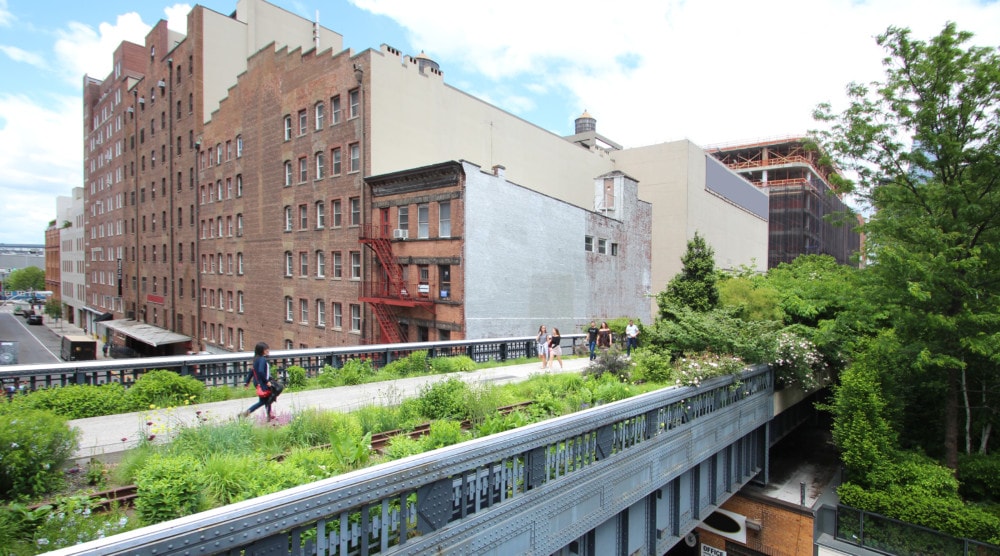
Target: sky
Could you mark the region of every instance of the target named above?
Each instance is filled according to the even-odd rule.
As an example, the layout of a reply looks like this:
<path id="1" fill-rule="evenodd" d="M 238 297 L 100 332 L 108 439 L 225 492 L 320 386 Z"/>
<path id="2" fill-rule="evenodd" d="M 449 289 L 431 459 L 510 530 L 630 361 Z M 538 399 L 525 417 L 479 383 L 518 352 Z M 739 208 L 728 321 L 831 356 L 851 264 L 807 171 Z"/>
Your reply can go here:
<path id="1" fill-rule="evenodd" d="M 345 47 L 357 52 L 387 44 L 411 56 L 424 52 L 441 66 L 445 82 L 559 135 L 573 134 L 575 119 L 586 110 L 597 120 L 597 132 L 628 148 L 687 138 L 702 147 L 806 134 L 819 126 L 811 116 L 816 105 L 829 101 L 837 110 L 846 107 L 846 85 L 882 79 L 884 52 L 874 40 L 890 26 L 909 27 L 915 39 L 930 40 L 950 21 L 975 34 L 972 45 L 1000 47 L 1000 0 L 632 0 L 505 0 L 501 2 L 461 0 L 271 0 L 275 4 L 342 34 Z M 124 39 L 143 45 L 145 35 L 160 18 L 168 21 L 170 27 L 184 33 L 190 4 L 174 4 L 169 0 L 49 0 L 0 0 L 0 244 L 44 244 L 44 230 L 56 217 L 56 198 L 83 184 L 82 76 L 108 77 L 113 49 Z M 204 0 L 201 5 L 227 15 L 235 10 L 236 0 Z"/>

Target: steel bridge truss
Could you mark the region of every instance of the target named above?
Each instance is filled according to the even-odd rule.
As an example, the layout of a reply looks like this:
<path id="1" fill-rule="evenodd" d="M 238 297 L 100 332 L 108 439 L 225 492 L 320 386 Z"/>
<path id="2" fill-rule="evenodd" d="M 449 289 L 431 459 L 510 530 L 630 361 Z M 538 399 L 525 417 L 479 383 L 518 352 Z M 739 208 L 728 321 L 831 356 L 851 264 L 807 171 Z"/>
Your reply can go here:
<path id="1" fill-rule="evenodd" d="M 768 423 L 773 416 L 773 375 L 766 365 L 746 370 L 740 378 L 718 377 L 695 387 L 670 388 L 357 471 L 266 496 L 58 551 L 52 554 L 277 554 L 345 556 L 415 554 L 663 554 L 759 472 L 767 473 Z"/>

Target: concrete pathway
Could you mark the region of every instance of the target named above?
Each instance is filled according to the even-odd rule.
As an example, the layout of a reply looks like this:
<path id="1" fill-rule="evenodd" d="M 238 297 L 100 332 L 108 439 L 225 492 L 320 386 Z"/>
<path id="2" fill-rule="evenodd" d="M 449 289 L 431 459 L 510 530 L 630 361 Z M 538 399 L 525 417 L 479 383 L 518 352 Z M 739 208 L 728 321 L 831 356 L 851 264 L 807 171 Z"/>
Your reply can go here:
<path id="1" fill-rule="evenodd" d="M 255 397 L 241 399 L 90 418 L 72 420 L 68 423 L 80 431 L 79 446 L 73 457 L 80 463 L 96 458 L 109 463 L 117 461 L 123 452 L 134 447 L 142 440 L 154 434 L 154 442 L 166 442 L 182 428 L 196 425 L 200 422 L 215 423 L 235 419 L 239 413 L 256 401 Z M 406 398 L 415 397 L 425 385 L 455 376 L 472 385 L 483 384 L 504 384 L 522 381 L 543 372 L 538 361 L 529 364 L 515 365 L 444 375 L 433 375 L 336 388 L 283 393 L 272 407 L 273 414 L 282 422 L 295 413 L 312 408 L 348 412 L 370 405 L 394 405 Z M 564 359 L 565 371 L 580 372 L 590 364 L 588 358 Z M 250 416 L 257 422 L 263 425 L 265 413 L 262 408 Z"/>

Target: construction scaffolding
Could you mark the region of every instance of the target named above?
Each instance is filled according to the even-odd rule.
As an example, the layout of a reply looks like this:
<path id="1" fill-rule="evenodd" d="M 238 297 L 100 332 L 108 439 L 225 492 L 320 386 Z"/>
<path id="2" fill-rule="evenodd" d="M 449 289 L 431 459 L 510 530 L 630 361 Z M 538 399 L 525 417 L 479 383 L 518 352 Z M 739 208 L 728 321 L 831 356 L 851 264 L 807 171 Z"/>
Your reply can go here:
<path id="1" fill-rule="evenodd" d="M 839 194 L 830 188 L 829 177 L 836 172 L 835 168 L 820 163 L 821 153 L 809 147 L 805 138 L 793 138 L 709 149 L 714 157 L 755 185 L 768 191 L 769 197 L 769 222 L 768 269 L 790 261 L 803 254 L 824 254 L 832 256 L 840 264 L 858 265 L 857 256 L 861 246 L 861 235 L 856 229 L 858 220 Z"/>

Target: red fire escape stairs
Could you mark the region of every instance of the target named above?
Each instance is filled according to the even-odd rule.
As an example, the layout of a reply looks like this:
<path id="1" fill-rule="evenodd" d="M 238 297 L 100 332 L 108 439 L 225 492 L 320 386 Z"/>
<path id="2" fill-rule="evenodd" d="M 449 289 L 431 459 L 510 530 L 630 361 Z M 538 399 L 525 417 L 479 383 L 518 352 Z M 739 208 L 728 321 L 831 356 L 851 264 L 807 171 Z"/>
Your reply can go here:
<path id="1" fill-rule="evenodd" d="M 415 298 L 410 293 L 403 279 L 401 267 L 397 262 L 392 247 L 392 242 L 382 234 L 378 226 L 366 226 L 360 237 L 361 243 L 371 248 L 382 269 L 383 280 L 370 280 L 363 285 L 363 291 L 360 300 L 370 305 L 377 320 L 382 337 L 379 342 L 388 343 L 398 343 L 404 341 L 403 336 L 394 307 L 422 307 L 434 313 L 434 304 L 428 299 Z"/>

